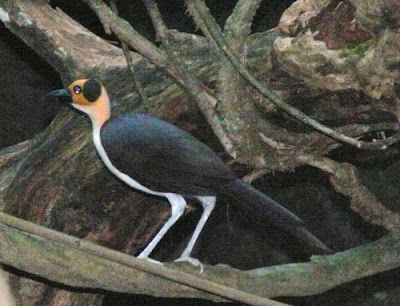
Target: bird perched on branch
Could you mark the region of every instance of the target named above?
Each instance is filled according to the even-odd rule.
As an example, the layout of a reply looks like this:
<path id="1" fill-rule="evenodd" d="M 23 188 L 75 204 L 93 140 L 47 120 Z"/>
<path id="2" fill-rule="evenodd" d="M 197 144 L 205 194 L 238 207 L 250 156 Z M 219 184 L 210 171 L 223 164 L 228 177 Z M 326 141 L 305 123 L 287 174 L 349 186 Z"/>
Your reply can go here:
<path id="1" fill-rule="evenodd" d="M 93 79 L 76 80 L 67 88 L 51 92 L 47 97 L 68 96 L 73 107 L 87 114 L 91 120 L 93 129 L 93 141 L 99 155 L 105 165 L 112 173 L 131 187 L 149 194 L 164 197 L 168 200 L 171 206 L 171 216 L 138 257 L 150 260 L 149 255 L 170 228 L 183 214 L 187 204 L 185 198 L 196 198 L 203 207 L 203 212 L 188 244 L 182 254 L 176 261 L 187 261 L 197 266 L 201 266 L 200 262 L 191 256 L 192 250 L 219 196 L 228 196 L 237 205 L 291 234 L 303 243 L 307 244 L 324 252 L 329 252 L 328 248 L 305 228 L 300 218 L 261 192 L 243 181 L 231 170 L 223 162 L 211 149 L 186 132 L 175 126 L 160 119 L 145 114 L 127 113 L 111 118 L 109 97 L 105 88 L 101 83 Z"/>

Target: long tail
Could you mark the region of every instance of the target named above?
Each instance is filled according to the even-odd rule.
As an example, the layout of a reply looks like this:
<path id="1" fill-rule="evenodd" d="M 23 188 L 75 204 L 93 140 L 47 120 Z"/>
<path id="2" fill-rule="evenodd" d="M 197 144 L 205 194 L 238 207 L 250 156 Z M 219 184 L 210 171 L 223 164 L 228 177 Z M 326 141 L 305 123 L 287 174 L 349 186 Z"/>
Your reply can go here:
<path id="1" fill-rule="evenodd" d="M 281 205 L 258 190 L 254 188 L 240 179 L 237 179 L 229 185 L 225 187 L 223 193 L 234 199 L 233 203 L 241 206 L 241 208 L 247 210 L 252 214 L 267 221 L 271 224 L 291 234 L 302 242 L 314 248 L 319 249 L 325 253 L 331 253 L 330 249 L 316 237 L 305 228 L 304 223 L 300 218 Z"/>

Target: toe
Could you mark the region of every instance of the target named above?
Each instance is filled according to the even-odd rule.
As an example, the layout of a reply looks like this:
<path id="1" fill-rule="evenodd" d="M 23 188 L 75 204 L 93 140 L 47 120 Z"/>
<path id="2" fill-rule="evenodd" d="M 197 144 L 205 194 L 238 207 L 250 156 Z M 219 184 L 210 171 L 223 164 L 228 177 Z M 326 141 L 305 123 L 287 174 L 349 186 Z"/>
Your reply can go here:
<path id="1" fill-rule="evenodd" d="M 139 259 L 143 259 L 152 263 L 156 264 L 163 265 L 163 263 L 154 259 L 147 257 L 149 256 L 144 256 L 140 255 L 136 257 Z"/>
<path id="2" fill-rule="evenodd" d="M 187 256 L 181 256 L 181 257 L 175 260 L 175 262 L 188 262 L 194 266 L 196 267 L 200 267 L 200 273 L 204 272 L 203 271 L 203 266 L 201 262 L 198 259 Z"/>

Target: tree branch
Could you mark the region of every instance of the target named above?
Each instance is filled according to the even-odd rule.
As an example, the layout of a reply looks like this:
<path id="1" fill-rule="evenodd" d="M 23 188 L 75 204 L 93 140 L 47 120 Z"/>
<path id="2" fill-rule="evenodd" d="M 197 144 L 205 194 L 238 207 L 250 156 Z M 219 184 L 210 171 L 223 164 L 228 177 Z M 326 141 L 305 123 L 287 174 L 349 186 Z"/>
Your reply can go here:
<path id="1" fill-rule="evenodd" d="M 134 82 L 135 88 L 141 98 L 141 101 L 144 109 L 146 109 L 149 103 L 149 100 L 148 100 L 142 85 L 138 77 L 137 78 L 137 73 L 135 70 L 135 64 L 133 58 L 129 49 L 126 43 L 125 42 L 121 42 L 121 46 L 129 68 L 132 78 Z M 112 0 L 111 2 L 110 0 L 110 5 L 115 14 L 118 15 L 118 11 L 116 1 L 118 0 Z"/>
<path id="2" fill-rule="evenodd" d="M 93 243 L 70 236 L 0 212 L 0 223 L 3 224 L 3 233 L 15 233 L 9 227 L 20 230 L 25 234 L 24 238 L 37 239 L 45 245 L 46 254 L 45 258 L 48 260 L 52 252 L 49 249 L 49 245 L 56 246 L 57 250 L 70 248 L 76 250 L 74 254 L 81 253 L 86 253 L 81 255 L 85 260 L 86 264 L 78 267 L 84 271 L 90 271 L 90 274 L 94 274 L 92 269 L 87 266 L 95 263 L 97 257 L 97 261 L 104 259 L 109 262 L 107 266 L 111 264 L 117 264 L 129 267 L 134 268 L 136 276 L 134 279 L 138 279 L 138 271 L 142 272 L 168 280 L 223 297 L 238 301 L 252 305 L 282 305 L 281 303 L 275 302 L 268 299 L 225 286 L 190 274 L 149 262 L 145 260 L 137 259 L 135 257 L 106 248 L 100 246 Z M 10 248 L 19 249 L 15 245 L 11 247 L 11 242 L 17 238 L 23 238 L 18 234 L 5 240 Z M 74 278 L 73 281 L 81 283 L 86 278 Z M 86 255 L 91 255 L 93 262 L 87 261 Z M 30 259 L 24 265 L 34 264 L 34 260 Z M 121 292 L 121 289 L 117 286 L 114 290 Z M 54 270 L 48 270 L 47 266 L 46 271 L 54 273 Z M 164 288 L 161 286 L 156 286 L 155 291 L 158 288 Z M 138 287 L 131 284 L 132 288 Z M 33 272 L 29 269 L 24 271 Z M 66 262 L 62 261 L 64 267 Z M 45 278 L 54 279 L 48 276 Z M 114 274 L 109 271 L 108 274 Z M 62 254 L 67 255 L 63 251 Z M 86 283 L 83 287 L 87 287 Z M 30 255 L 32 256 L 31 248 Z M 22 260 L 19 257 L 18 261 Z M 4 263 L 11 264 L 5 261 Z M 60 277 L 58 273 L 55 274 Z"/>
<path id="3" fill-rule="evenodd" d="M 246 271 L 242 271 L 224 266 L 205 266 L 204 274 L 198 274 L 198 270 L 191 266 L 175 264 L 157 265 L 96 245 L 92 243 L 46 229 L 34 224 L 0 213 L 0 261 L 6 264 L 53 281 L 70 286 L 86 288 L 100 288 L 112 291 L 170 297 L 199 297 L 223 302 L 219 295 L 254 305 L 274 305 L 265 297 L 292 296 L 301 296 L 322 293 L 341 284 L 363 277 L 400 267 L 400 241 L 394 236 L 388 235 L 372 243 L 329 256 L 313 256 L 310 262 L 269 267 Z M 203 290 L 210 293 L 203 293 L 192 288 Z"/>
<path id="4" fill-rule="evenodd" d="M 224 29 L 225 38 L 229 43 L 231 47 L 236 53 L 239 51 L 236 46 L 242 45 L 247 39 L 251 32 L 252 21 L 260 4 L 263 0 L 239 0 L 236 5 L 232 13 L 226 22 Z"/>
<path id="5" fill-rule="evenodd" d="M 307 155 L 298 158 L 304 162 L 331 174 L 331 178 L 330 180 L 335 190 L 351 199 L 351 208 L 361 216 L 366 221 L 383 227 L 387 230 L 397 235 L 400 233 L 400 215 L 391 211 L 379 202 L 373 194 L 363 185 L 358 176 L 356 167 L 348 163 L 339 163 L 327 158 Z"/>
<path id="6" fill-rule="evenodd" d="M 373 142 L 366 142 L 354 139 L 329 128 L 321 124 L 317 121 L 306 115 L 302 112 L 288 104 L 272 91 L 267 88 L 249 73 L 245 66 L 239 62 L 229 46 L 227 45 L 219 28 L 205 5 L 203 0 L 189 0 L 193 3 L 196 10 L 192 10 L 191 14 L 201 16 L 208 33 L 211 33 L 212 37 L 229 60 L 235 67 L 240 74 L 256 89 L 277 106 L 305 124 L 317 130 L 322 133 L 339 141 L 353 146 L 358 148 L 369 149 L 385 149 L 390 145 L 399 141 L 400 137 L 399 135 L 394 136 L 381 141 Z M 201 27 L 203 24 L 197 24 Z"/>
<path id="7" fill-rule="evenodd" d="M 105 29 L 109 29 L 107 34 L 111 34 L 112 32 L 123 42 L 129 45 L 130 47 L 138 52 L 149 60 L 155 65 L 160 68 L 164 68 L 167 64 L 165 56 L 158 48 L 130 26 L 128 22 L 117 15 L 101 0 L 83 0 L 83 2 L 87 3 L 89 6 L 98 17 Z"/>
<path id="8" fill-rule="evenodd" d="M 157 36 L 159 40 L 161 40 L 165 39 L 165 32 L 169 30 L 168 29 L 163 20 L 157 4 L 154 0 L 142 0 L 151 18 Z"/>

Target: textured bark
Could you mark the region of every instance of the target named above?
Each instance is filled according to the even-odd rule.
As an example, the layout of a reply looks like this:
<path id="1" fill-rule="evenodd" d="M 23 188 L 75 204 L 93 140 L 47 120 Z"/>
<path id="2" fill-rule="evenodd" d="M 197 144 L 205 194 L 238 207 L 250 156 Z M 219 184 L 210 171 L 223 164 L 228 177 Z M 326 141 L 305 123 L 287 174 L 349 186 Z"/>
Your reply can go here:
<path id="1" fill-rule="evenodd" d="M 138 294 L 144 294 L 162 297 L 179 297 L 204 298 L 216 301 L 227 301 L 219 296 L 207 293 L 134 268 L 89 253 L 85 250 L 75 248 L 9 227 L 0 225 L 0 238 L 7 243 L 0 244 L 0 250 L 1 260 L 22 270 L 64 285 L 89 289 L 99 288 L 111 291 Z M 206 279 L 233 289 L 237 289 L 263 297 L 292 296 L 301 296 L 322 293 L 341 284 L 399 267 L 400 263 L 400 243 L 396 236 L 388 235 L 375 242 L 329 256 L 313 256 L 310 262 L 261 268 L 247 271 L 242 271 L 225 266 L 206 266 L 203 274 L 196 273 L 192 276 L 202 279 Z M 189 272 L 195 270 L 193 267 L 179 268 L 171 264 L 166 264 L 176 269 Z M 39 283 L 35 283 L 35 289 L 43 293 L 47 289 Z M 85 298 L 91 296 L 87 294 Z"/>

